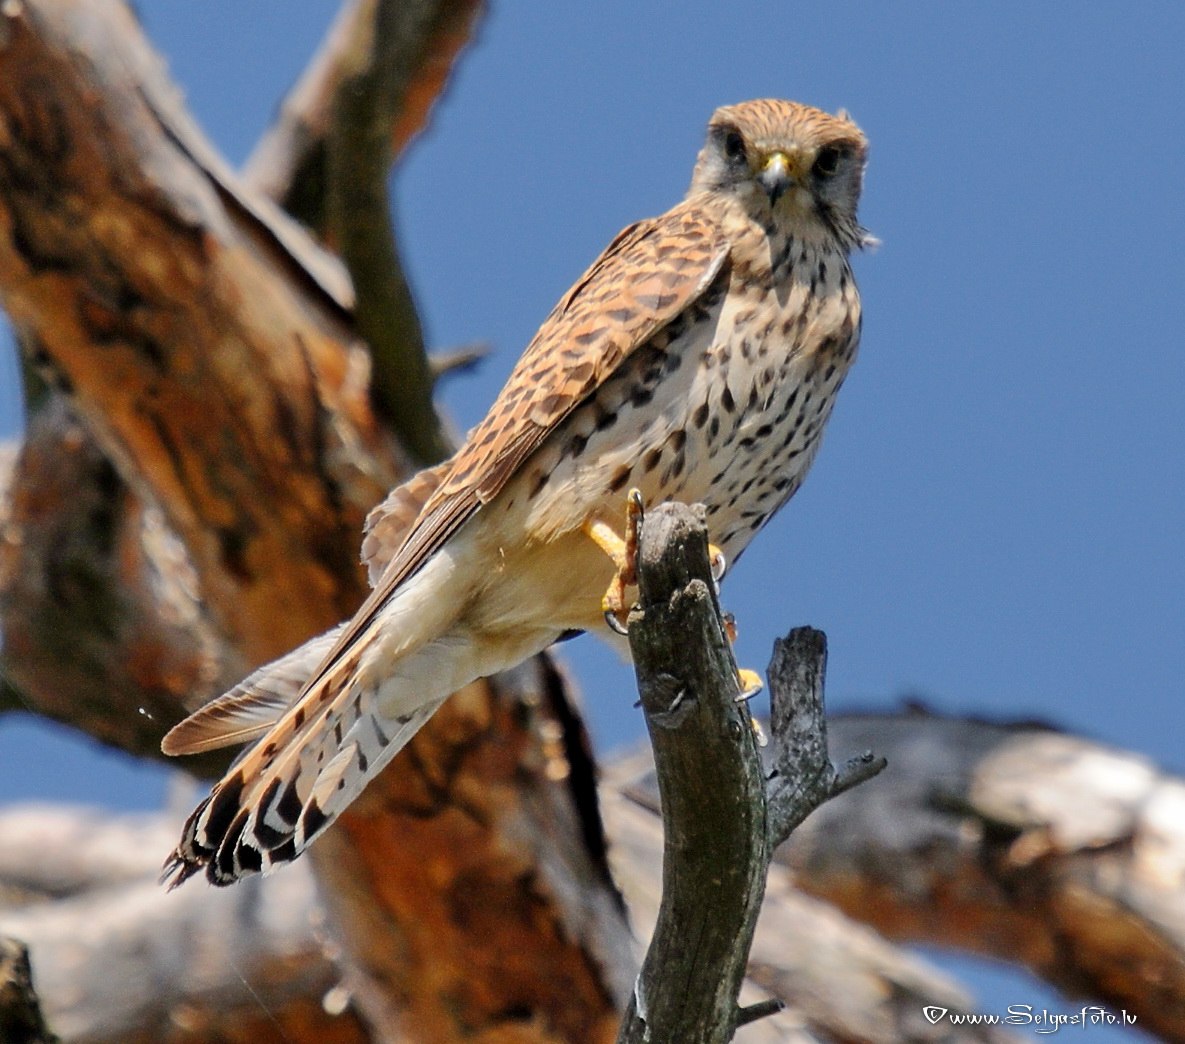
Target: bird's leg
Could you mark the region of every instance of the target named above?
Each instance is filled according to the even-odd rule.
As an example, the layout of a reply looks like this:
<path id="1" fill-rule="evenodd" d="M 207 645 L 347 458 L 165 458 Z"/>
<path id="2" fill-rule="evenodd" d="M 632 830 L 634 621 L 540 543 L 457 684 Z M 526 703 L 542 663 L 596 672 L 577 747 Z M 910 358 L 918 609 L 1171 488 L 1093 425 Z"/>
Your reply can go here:
<path id="1" fill-rule="evenodd" d="M 625 594 L 627 588 L 637 584 L 637 565 L 638 526 L 644 512 L 642 496 L 639 490 L 631 489 L 627 495 L 624 537 L 618 535 L 612 527 L 597 519 L 585 524 L 584 531 L 610 558 L 616 567 L 616 571 L 602 599 L 602 609 L 606 622 L 611 629 L 624 636 L 627 632 L 625 621 L 629 608 L 626 603 Z"/>
<path id="2" fill-rule="evenodd" d="M 759 693 L 764 687 L 761 677 L 757 672 L 746 668 L 738 668 L 738 677 L 741 691 L 738 698 L 742 701 L 746 701 Z M 709 553 L 711 576 L 718 596 L 720 584 L 727 569 L 727 561 L 722 549 L 713 544 L 709 544 Z M 735 644 L 738 632 L 735 615 L 727 611 L 723 616 L 724 630 L 730 644 Z M 754 730 L 764 746 L 764 737 L 757 722 L 753 719 Z"/>
<path id="3" fill-rule="evenodd" d="M 737 703 L 746 703 L 766 686 L 761 679 L 761 675 L 747 667 L 737 667 L 737 680 L 742 689 L 737 695 Z M 706 550 L 717 552 L 712 557 L 712 578 L 718 587 L 723 578 L 726 565 L 723 552 L 714 544 L 708 544 Z M 737 635 L 737 618 L 730 613 L 724 613 L 724 633 L 728 638 L 730 645 L 736 645 Z M 760 722 L 754 717 L 749 716 L 749 725 L 757 739 L 757 747 L 763 747 L 769 742 Z"/>
<path id="4" fill-rule="evenodd" d="M 744 668 L 737 668 L 741 691 L 739 699 L 747 700 L 758 694 L 764 687 L 761 677 L 756 671 Z M 727 561 L 722 549 L 713 544 L 709 544 L 710 573 L 719 596 L 719 586 L 727 570 Z M 723 614 L 724 631 L 731 645 L 736 643 L 738 631 L 735 615 L 729 611 Z"/>
<path id="5" fill-rule="evenodd" d="M 741 690 L 738 699 L 742 701 L 750 699 L 761 691 L 764 686 L 762 679 L 758 672 L 745 668 L 738 668 L 738 676 Z M 735 615 L 729 612 L 724 614 L 723 619 L 725 634 L 731 644 L 735 644 L 738 633 Z"/>

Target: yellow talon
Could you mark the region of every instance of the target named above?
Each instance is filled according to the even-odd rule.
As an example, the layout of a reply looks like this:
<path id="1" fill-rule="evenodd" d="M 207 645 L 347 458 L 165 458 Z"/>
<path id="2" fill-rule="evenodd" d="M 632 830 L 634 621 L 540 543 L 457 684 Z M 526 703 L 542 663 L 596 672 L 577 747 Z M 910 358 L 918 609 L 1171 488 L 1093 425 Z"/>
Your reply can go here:
<path id="1" fill-rule="evenodd" d="M 756 671 L 744 668 L 738 668 L 738 675 L 741 691 L 738 697 L 738 701 L 747 701 L 757 695 L 765 687 L 762 678 Z"/>
<path id="2" fill-rule="evenodd" d="M 754 734 L 758 747 L 764 747 L 768 745 L 768 739 L 758 719 L 754 717 L 750 717 L 750 726 Z"/>
<path id="3" fill-rule="evenodd" d="M 598 519 L 585 524 L 584 531 L 614 563 L 616 571 L 602 599 L 602 610 L 609 627 L 620 634 L 626 634 L 625 619 L 629 610 L 626 600 L 626 589 L 637 584 L 636 566 L 638 543 L 638 526 L 644 512 L 644 502 L 639 490 L 633 487 L 627 494 L 624 538 L 618 535 L 612 527 Z"/>
<path id="4" fill-rule="evenodd" d="M 764 686 L 761 677 L 755 671 L 743 668 L 738 668 L 738 675 L 741 691 L 737 698 L 738 703 L 746 702 L 758 694 Z M 749 724 L 759 747 L 765 747 L 769 742 L 758 718 L 749 715 Z"/>

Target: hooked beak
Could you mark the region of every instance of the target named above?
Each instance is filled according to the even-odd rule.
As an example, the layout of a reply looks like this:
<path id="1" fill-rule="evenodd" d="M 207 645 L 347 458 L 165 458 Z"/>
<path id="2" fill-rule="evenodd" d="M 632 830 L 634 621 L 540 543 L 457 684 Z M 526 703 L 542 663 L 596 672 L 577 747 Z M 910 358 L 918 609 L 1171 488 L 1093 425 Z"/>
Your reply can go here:
<path id="1" fill-rule="evenodd" d="M 760 182 L 768 195 L 772 206 L 776 204 L 778 200 L 794 183 L 795 179 L 791 171 L 791 161 L 786 152 L 780 150 L 769 153 L 764 159 L 759 177 Z"/>

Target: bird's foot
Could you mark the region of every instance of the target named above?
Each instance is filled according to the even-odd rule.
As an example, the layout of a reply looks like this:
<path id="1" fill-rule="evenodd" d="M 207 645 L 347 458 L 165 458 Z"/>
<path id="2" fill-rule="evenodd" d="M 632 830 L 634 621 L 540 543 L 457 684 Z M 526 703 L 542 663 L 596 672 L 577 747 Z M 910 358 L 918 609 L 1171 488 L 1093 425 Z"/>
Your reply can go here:
<path id="1" fill-rule="evenodd" d="M 738 668 L 738 679 L 741 690 L 737 698 L 738 702 L 746 702 L 760 693 L 764 687 L 763 679 L 756 671 L 745 668 Z"/>
<path id="2" fill-rule="evenodd" d="M 710 573 L 717 597 L 720 593 L 720 584 L 727 570 L 727 560 L 723 550 L 716 545 L 709 543 L 708 548 L 710 569 Z"/>
<path id="3" fill-rule="evenodd" d="M 738 668 L 738 680 L 740 691 L 737 697 L 738 704 L 747 702 L 762 691 L 764 684 L 760 674 L 752 669 Z M 769 742 L 758 719 L 750 715 L 749 723 L 759 746 L 764 747 Z M 725 632 L 730 643 L 735 643 L 737 635 L 736 621 L 734 614 L 728 613 L 724 617 Z"/>
<path id="4" fill-rule="evenodd" d="M 759 693 L 764 687 L 763 681 L 758 673 L 750 669 L 738 668 L 738 679 L 741 690 L 736 699 L 738 703 L 746 703 Z M 749 714 L 749 724 L 758 745 L 763 748 L 768 744 L 768 740 L 760 721 L 755 717 Z"/>
<path id="5" fill-rule="evenodd" d="M 630 607 L 626 599 L 627 588 L 637 585 L 638 527 L 645 511 L 641 492 L 635 488 L 627 493 L 624 536 L 619 536 L 611 526 L 599 520 L 587 523 L 584 528 L 589 537 L 610 557 L 616 567 L 615 573 L 602 599 L 602 609 L 607 625 L 618 634 L 624 635 L 628 633 L 626 621 Z"/>

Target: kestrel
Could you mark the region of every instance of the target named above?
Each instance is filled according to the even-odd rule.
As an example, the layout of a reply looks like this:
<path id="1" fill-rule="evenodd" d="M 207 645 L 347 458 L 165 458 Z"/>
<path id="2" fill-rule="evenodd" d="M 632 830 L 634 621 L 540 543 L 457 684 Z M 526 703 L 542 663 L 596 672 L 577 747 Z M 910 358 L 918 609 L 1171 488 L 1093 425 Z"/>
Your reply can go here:
<path id="1" fill-rule="evenodd" d="M 456 688 L 513 666 L 573 631 L 595 631 L 629 651 L 603 615 L 622 609 L 633 579 L 620 521 L 627 490 L 644 505 L 674 499 L 705 504 L 710 538 L 728 562 L 736 559 L 759 529 L 799 487 L 817 451 L 834 399 L 856 353 L 862 314 L 848 255 L 870 240 L 855 218 L 866 159 L 866 140 L 851 118 L 780 100 L 759 100 L 718 109 L 711 119 L 686 198 L 667 213 L 624 229 L 555 307 L 527 348 L 487 416 L 451 459 L 397 488 L 368 518 L 362 553 L 375 589 L 352 619 L 261 670 L 175 727 L 162 741 L 165 752 L 180 755 L 255 740 L 190 817 L 164 873 L 173 886 L 202 869 L 219 886 L 294 859 L 338 816 Z"/>

